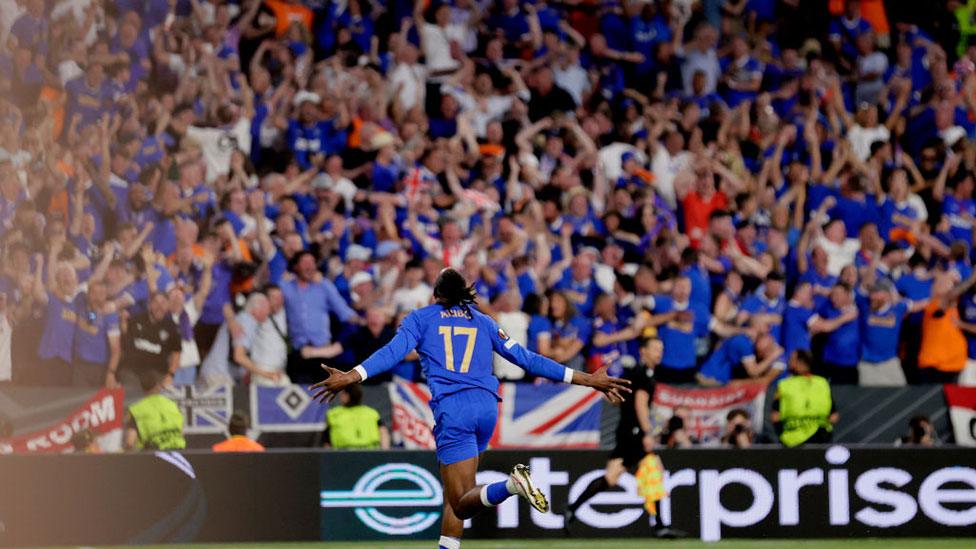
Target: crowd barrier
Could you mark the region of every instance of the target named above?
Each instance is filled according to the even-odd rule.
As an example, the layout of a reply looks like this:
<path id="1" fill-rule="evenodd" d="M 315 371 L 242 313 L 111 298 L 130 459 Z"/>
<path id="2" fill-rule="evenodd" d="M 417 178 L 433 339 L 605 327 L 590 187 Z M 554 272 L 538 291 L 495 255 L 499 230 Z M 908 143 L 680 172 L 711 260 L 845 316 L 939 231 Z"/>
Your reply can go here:
<path id="1" fill-rule="evenodd" d="M 231 455 L 189 451 L 117 455 L 0 456 L 0 546 L 272 541 L 308 540 L 436 539 L 444 500 L 433 454 L 425 451 L 374 452 L 288 451 Z M 678 450 L 661 452 L 670 497 L 658 505 L 664 523 L 706 540 L 725 538 L 925 537 L 976 536 L 976 449 L 861 448 L 836 446 L 800 449 Z M 530 464 L 536 482 L 549 496 L 558 512 L 601 472 L 607 456 L 600 450 L 570 451 L 491 451 L 485 455 L 478 481 L 499 481 L 516 461 Z M 632 476 L 624 475 L 618 490 L 601 494 L 580 508 L 574 533 L 581 537 L 642 537 L 652 533 Z M 558 513 L 540 514 L 514 498 L 470 521 L 467 535 L 473 538 L 562 537 L 562 518 Z"/>
<path id="2" fill-rule="evenodd" d="M 306 447 L 317 443 L 324 424 L 325 407 L 313 401 L 303 387 L 181 387 L 168 394 L 177 401 L 186 419 L 185 430 L 190 448 L 208 448 L 225 437 L 225 424 L 233 410 L 242 410 L 251 417 L 252 432 L 270 447 Z M 932 420 L 939 441 L 976 445 L 976 389 L 962 387 L 950 413 L 942 385 L 922 385 L 897 388 L 834 387 L 833 394 L 841 418 L 834 432 L 834 442 L 845 444 L 891 444 L 906 433 L 910 417 L 923 414 Z M 557 418 L 567 419 L 575 432 L 574 446 L 611 447 L 620 410 L 596 398 L 580 403 L 567 387 L 514 384 L 506 386 L 505 400 L 515 405 L 500 411 L 501 437 L 493 447 L 547 444 L 551 447 L 566 443 L 566 430 Z M 108 430 L 113 422 L 101 422 L 110 415 L 118 427 L 122 414 L 110 414 L 117 410 L 139 398 L 139 391 L 127 391 L 120 397 L 116 392 L 111 403 L 90 389 L 17 387 L 0 385 L 0 454 L 22 451 L 32 439 L 39 450 L 51 451 L 67 446 L 72 433 L 61 427 L 86 414 L 99 420 L 101 429 Z M 724 426 L 725 411 L 733 407 L 742 407 L 754 414 L 754 428 L 761 440 L 775 442 L 776 435 L 766 418 L 773 401 L 771 388 L 749 397 L 749 391 L 733 388 L 707 390 L 709 399 L 687 398 L 693 413 L 688 426 L 698 440 L 714 440 Z M 430 440 L 415 435 L 415 427 L 431 420 L 423 415 L 428 405 L 422 400 L 422 386 L 407 385 L 404 391 L 391 390 L 392 384 L 364 387 L 364 403 L 377 409 L 384 421 L 412 447 L 428 448 Z M 654 423 L 665 424 L 676 401 L 671 390 L 656 397 Z M 515 416 L 524 408 L 542 409 L 544 413 L 533 416 L 534 425 L 527 424 Z M 548 424 L 553 436 L 539 437 L 537 428 Z M 14 440 L 4 439 L 2 425 L 7 425 Z M 57 440 L 40 440 L 53 433 Z M 958 428 L 954 434 L 949 415 Z"/>

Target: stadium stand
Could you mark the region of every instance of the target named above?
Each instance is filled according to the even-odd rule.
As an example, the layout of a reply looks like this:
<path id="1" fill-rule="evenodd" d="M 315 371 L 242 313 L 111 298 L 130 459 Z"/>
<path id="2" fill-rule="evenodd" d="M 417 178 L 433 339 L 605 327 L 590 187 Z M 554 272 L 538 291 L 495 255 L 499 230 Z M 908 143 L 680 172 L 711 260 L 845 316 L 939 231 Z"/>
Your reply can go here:
<path id="1" fill-rule="evenodd" d="M 710 394 L 749 408 L 757 442 L 776 442 L 768 411 L 796 350 L 812 352 L 814 372 L 830 380 L 841 419 L 834 431 L 841 442 L 893 442 L 915 414 L 931 416 L 936 441 L 952 442 L 940 385 L 976 385 L 976 300 L 973 244 L 976 213 L 976 52 L 970 2 L 792 1 L 731 0 L 423 1 L 19 0 L 0 3 L 0 385 L 3 451 L 66 449 L 70 441 L 32 434 L 82 407 L 91 417 L 140 398 L 139 379 L 148 368 L 170 375 L 166 392 L 181 407 L 188 433 L 220 438 L 234 409 L 248 410 L 252 427 L 291 443 L 325 419 L 301 386 L 322 379 L 322 361 L 348 371 L 390 340 L 404 314 L 429 302 L 433 281 L 444 266 L 458 268 L 478 290 L 480 307 L 521 344 L 572 368 L 623 375 L 640 367 L 640 339 L 660 336 L 666 349 L 654 377 L 678 396 L 654 398 L 656 426 L 682 416 L 696 443 L 721 438 L 723 424 L 684 409 Z M 519 420 L 527 406 L 581 414 L 567 432 L 546 432 L 545 445 L 596 447 L 615 415 L 572 389 L 550 387 L 496 357 L 495 369 L 515 405 L 504 413 L 496 447 L 522 447 L 528 439 Z M 422 369 L 414 356 L 390 375 L 368 378 L 366 391 L 401 446 L 429 448 L 402 425 L 422 418 L 423 396 Z"/>

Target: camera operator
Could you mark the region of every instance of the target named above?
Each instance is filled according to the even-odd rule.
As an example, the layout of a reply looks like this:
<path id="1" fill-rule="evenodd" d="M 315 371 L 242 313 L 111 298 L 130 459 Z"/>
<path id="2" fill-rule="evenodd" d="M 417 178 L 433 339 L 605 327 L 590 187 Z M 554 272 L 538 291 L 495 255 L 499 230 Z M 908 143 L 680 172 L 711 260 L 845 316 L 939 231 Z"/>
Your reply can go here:
<path id="1" fill-rule="evenodd" d="M 754 441 L 754 434 L 751 424 L 751 420 L 747 411 L 741 408 L 737 408 L 732 410 L 727 414 L 724 432 L 721 440 L 723 447 L 740 448 L 746 448 L 751 447 Z"/>

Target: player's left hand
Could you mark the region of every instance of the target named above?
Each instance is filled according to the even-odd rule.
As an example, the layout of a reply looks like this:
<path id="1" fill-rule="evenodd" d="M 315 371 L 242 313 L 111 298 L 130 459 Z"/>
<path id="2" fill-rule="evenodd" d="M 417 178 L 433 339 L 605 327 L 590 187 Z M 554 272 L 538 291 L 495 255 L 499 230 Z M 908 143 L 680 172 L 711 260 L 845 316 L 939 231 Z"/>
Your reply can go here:
<path id="1" fill-rule="evenodd" d="M 359 374 L 351 372 L 346 372 L 321 364 L 322 369 L 326 371 L 329 375 L 326 379 L 311 386 L 310 389 L 316 391 L 313 397 L 316 400 L 323 403 L 330 402 L 345 388 L 359 381 Z"/>
<path id="2" fill-rule="evenodd" d="M 624 401 L 624 394 L 633 392 L 629 386 L 632 383 L 627 379 L 612 377 L 607 374 L 608 366 L 603 366 L 589 376 L 588 385 L 592 388 L 604 393 L 611 402 L 618 405 Z"/>

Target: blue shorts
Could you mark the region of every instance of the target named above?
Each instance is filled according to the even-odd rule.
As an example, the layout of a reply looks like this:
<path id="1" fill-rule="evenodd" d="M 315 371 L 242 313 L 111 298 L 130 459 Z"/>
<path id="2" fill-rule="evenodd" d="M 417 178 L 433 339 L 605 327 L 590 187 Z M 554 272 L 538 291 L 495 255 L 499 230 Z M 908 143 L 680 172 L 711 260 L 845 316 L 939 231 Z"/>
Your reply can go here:
<path id="1" fill-rule="evenodd" d="M 433 432 L 436 444 L 436 454 L 439 462 L 448 465 L 475 457 L 486 450 L 495 428 L 498 411 L 498 398 L 487 390 L 472 388 L 442 397 L 432 409 L 435 422 Z"/>

